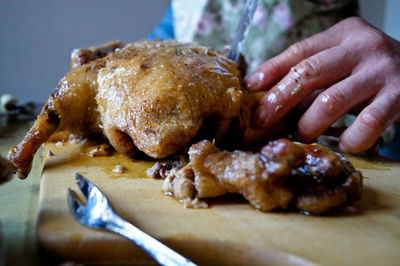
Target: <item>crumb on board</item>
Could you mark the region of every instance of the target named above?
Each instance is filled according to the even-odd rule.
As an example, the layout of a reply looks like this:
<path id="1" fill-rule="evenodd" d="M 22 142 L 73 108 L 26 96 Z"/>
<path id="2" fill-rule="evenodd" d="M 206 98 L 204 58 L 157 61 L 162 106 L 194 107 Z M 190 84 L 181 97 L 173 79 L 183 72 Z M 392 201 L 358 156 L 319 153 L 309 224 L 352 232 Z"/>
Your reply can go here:
<path id="1" fill-rule="evenodd" d="M 124 173 L 126 170 L 126 168 L 120 164 L 117 164 L 113 170 L 111 171 L 118 173 Z"/>
<path id="2" fill-rule="evenodd" d="M 78 136 L 74 134 L 70 134 L 68 140 L 69 143 L 74 143 L 74 144 L 78 143 L 79 144 L 85 144 L 87 141 L 87 139 L 82 137 L 83 136 Z"/>
<path id="3" fill-rule="evenodd" d="M 55 145 L 58 147 L 60 147 L 64 146 L 64 142 L 60 141 L 57 141 Z"/>
<path id="4" fill-rule="evenodd" d="M 185 208 L 192 208 L 196 209 L 201 208 L 208 208 L 208 204 L 204 201 L 196 197 L 196 198 L 193 199 L 187 198 L 179 201 L 183 204 L 184 209 Z"/>
<path id="5" fill-rule="evenodd" d="M 112 150 L 110 146 L 110 145 L 104 143 L 102 144 L 95 145 L 93 146 L 89 146 L 91 147 L 87 149 L 86 154 L 87 155 L 92 157 L 99 156 L 108 156 L 111 154 Z"/>

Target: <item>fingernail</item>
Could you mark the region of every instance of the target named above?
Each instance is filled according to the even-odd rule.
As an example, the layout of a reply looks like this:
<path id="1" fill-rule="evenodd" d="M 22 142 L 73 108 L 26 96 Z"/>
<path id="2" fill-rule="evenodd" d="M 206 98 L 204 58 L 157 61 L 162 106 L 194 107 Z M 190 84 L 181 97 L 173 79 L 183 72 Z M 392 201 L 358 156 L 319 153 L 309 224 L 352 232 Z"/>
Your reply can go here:
<path id="1" fill-rule="evenodd" d="M 268 117 L 268 109 L 263 105 L 259 105 L 256 109 L 254 113 L 254 121 L 255 121 L 254 125 L 259 128 L 263 127 L 264 126 L 266 121 Z"/>
<path id="2" fill-rule="evenodd" d="M 251 90 L 255 90 L 259 88 L 257 87 L 263 82 L 264 78 L 264 73 L 260 72 L 255 72 L 249 76 L 246 80 L 245 82 L 246 82 L 247 89 Z"/>

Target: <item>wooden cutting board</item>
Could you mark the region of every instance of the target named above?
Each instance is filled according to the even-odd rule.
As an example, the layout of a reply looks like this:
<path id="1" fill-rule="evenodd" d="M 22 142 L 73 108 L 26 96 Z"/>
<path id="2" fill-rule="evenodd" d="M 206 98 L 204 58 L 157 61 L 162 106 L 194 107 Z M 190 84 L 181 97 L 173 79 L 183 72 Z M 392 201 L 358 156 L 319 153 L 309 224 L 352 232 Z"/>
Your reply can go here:
<path id="1" fill-rule="evenodd" d="M 74 173 L 81 173 L 100 188 L 108 197 L 114 208 L 122 217 L 198 264 L 221 265 L 307 265 L 311 264 L 336 265 L 398 265 L 400 261 L 400 163 L 381 159 L 373 161 L 354 157 L 350 158 L 353 163 L 365 176 L 365 188 L 362 200 L 339 215 L 315 217 L 294 213 L 264 213 L 256 211 L 244 200 L 238 197 L 224 197 L 210 202 L 210 209 L 184 209 L 180 203 L 161 192 L 162 180 L 154 180 L 146 177 L 146 170 L 155 162 L 147 161 L 135 161 L 119 155 L 104 157 L 89 157 L 80 155 L 81 148 L 77 145 L 67 144 L 61 147 L 49 143 L 44 150 L 51 150 L 54 155 L 45 157 L 39 197 L 39 209 L 37 231 L 38 246 L 43 255 L 63 261 L 67 260 L 85 263 L 102 264 L 150 264 L 154 263 L 142 250 L 129 241 L 115 234 L 92 230 L 77 223 L 68 212 L 66 195 L 68 187 L 76 188 L 74 184 Z M 122 164 L 127 170 L 124 174 L 117 174 L 112 171 L 116 164 Z"/>

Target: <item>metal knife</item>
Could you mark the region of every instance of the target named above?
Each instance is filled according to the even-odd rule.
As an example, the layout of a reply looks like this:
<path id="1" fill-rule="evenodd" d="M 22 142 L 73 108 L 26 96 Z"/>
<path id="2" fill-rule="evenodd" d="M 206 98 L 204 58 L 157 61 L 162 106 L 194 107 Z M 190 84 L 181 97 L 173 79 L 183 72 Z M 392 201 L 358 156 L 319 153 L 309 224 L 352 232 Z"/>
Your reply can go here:
<path id="1" fill-rule="evenodd" d="M 233 61 L 237 61 L 240 55 L 245 38 L 248 32 L 248 30 L 254 16 L 255 11 L 258 5 L 259 0 L 247 0 L 238 26 L 235 33 L 231 46 L 231 49 L 228 55 L 228 58 Z"/>

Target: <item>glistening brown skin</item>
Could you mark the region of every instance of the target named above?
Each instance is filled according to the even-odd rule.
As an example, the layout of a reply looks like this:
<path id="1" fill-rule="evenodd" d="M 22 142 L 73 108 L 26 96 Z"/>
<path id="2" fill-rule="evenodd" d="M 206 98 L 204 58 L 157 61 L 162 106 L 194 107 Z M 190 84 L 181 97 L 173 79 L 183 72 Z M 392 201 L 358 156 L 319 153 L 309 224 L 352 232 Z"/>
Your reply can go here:
<path id="1" fill-rule="evenodd" d="M 281 54 L 262 64 L 247 80 L 248 89 L 253 91 L 268 90 L 267 94 L 262 98 L 254 115 L 256 124 L 263 129 L 275 123 L 304 100 L 313 99 L 310 105 L 297 123 L 297 134 L 305 140 L 312 140 L 319 136 L 334 122 L 342 115 L 354 107 L 366 102 L 366 107 L 362 110 L 355 121 L 340 137 L 339 147 L 344 152 L 361 152 L 371 147 L 386 128 L 400 119 L 400 42 L 391 38 L 358 17 L 354 17 L 342 21 L 325 31 L 293 45 Z M 320 88 L 325 88 L 321 93 Z"/>
<path id="2" fill-rule="evenodd" d="M 213 116 L 213 125 L 210 129 L 209 136 L 218 140 L 225 133 L 233 119 L 239 115 L 242 104 L 242 76 L 236 63 L 217 53 L 195 44 L 181 44 L 174 41 L 142 41 L 122 46 L 121 42 L 113 42 L 97 48 L 90 48 L 86 50 L 76 50 L 72 57 L 72 69 L 59 83 L 32 127 L 21 143 L 10 151 L 9 159 L 18 170 L 19 177 L 24 178 L 29 174 L 34 154 L 41 144 L 48 140 L 65 139 L 70 134 L 80 137 L 86 137 L 90 134 L 105 137 L 118 152 L 131 155 L 138 149 L 154 158 L 166 157 L 188 146 L 196 137 L 206 119 Z"/>
<path id="3" fill-rule="evenodd" d="M 290 141 L 286 139 L 281 139 L 271 142 L 260 151 L 265 157 L 264 162 L 279 162 L 283 163 L 287 162 L 291 170 L 290 176 L 287 182 L 288 187 L 294 194 L 294 203 L 298 209 L 311 214 L 320 214 L 339 207 L 347 206 L 361 199 L 362 191 L 362 176 L 360 172 L 355 170 L 353 166 L 344 156 L 329 149 L 329 148 L 314 144 L 303 144 Z"/>
<path id="4" fill-rule="evenodd" d="M 61 80 L 55 91 L 51 95 L 42 110 L 37 119 L 20 144 L 12 148 L 8 155 L 9 161 L 16 167 L 19 178 L 24 178 L 29 174 L 34 155 L 38 148 L 45 142 L 51 139 L 55 140 L 68 139 L 69 134 L 73 134 L 79 136 L 86 136 L 91 133 L 101 135 L 102 133 L 100 126 L 99 116 L 95 99 L 96 75 L 99 68 L 104 65 L 103 59 L 99 59 L 74 69 L 63 78 Z"/>
<path id="5" fill-rule="evenodd" d="M 55 132 L 59 125 L 60 120 L 57 114 L 53 110 L 49 110 L 48 104 L 46 104 L 32 127 L 18 146 L 13 147 L 10 151 L 8 155 L 8 160 L 16 167 L 18 176 L 21 178 L 25 178 L 29 173 L 31 169 L 32 165 L 33 157 L 35 153 L 42 143 L 48 140 L 53 133 Z"/>
<path id="6" fill-rule="evenodd" d="M 194 195 L 198 198 L 214 197 L 228 193 L 240 193 L 256 208 L 262 211 L 270 211 L 281 208 L 285 209 L 292 205 L 305 213 L 314 214 L 320 214 L 325 213 L 333 209 L 350 205 L 361 198 L 362 190 L 362 177 L 360 172 L 356 171 L 349 161 L 343 156 L 327 148 L 317 145 L 296 143 L 285 139 L 280 139 L 271 142 L 262 149 L 260 153 L 237 151 L 232 152 L 221 151 L 208 141 L 202 141 L 193 145 L 189 150 L 190 160 L 189 164 L 179 170 L 170 171 L 175 177 L 169 177 L 166 181 L 172 184 L 163 186 L 176 197 L 180 199 L 190 198 Z M 180 171 L 187 172 L 190 168 L 194 175 L 187 175 Z M 181 184 L 194 184 L 189 187 Z M 180 182 L 173 182 L 175 178 Z M 188 178 L 187 182 L 182 182 Z"/>

